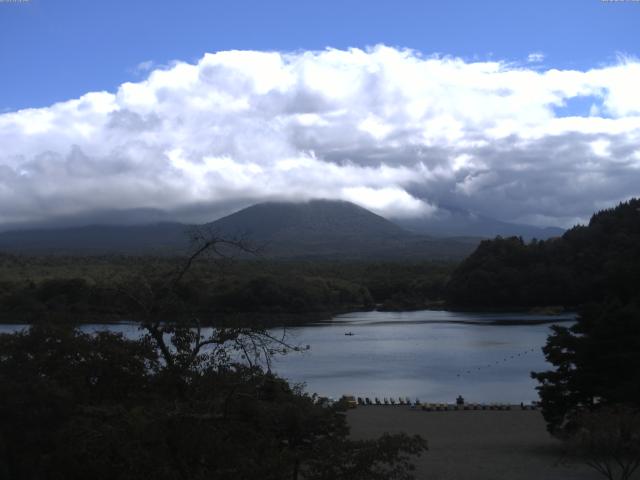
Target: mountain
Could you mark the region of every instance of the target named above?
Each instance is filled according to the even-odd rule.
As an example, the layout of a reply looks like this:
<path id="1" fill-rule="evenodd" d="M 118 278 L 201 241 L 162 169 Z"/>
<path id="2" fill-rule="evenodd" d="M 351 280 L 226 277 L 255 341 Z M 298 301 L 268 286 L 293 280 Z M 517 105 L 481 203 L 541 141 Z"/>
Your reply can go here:
<path id="1" fill-rule="evenodd" d="M 262 203 L 247 208 L 200 227 L 226 238 L 240 238 L 259 248 L 262 255 L 272 258 L 346 259 L 459 259 L 470 253 L 478 243 L 478 239 L 437 239 L 406 231 L 397 225 L 365 209 L 348 202 L 324 200 L 316 200 L 303 203 Z M 0 251 L 32 253 L 84 254 L 124 253 L 129 254 L 176 254 L 185 252 L 189 246 L 187 231 L 195 226 L 166 222 L 146 225 L 92 225 L 80 227 L 12 231 L 0 233 Z"/>
<path id="2" fill-rule="evenodd" d="M 292 235 L 302 235 L 306 238 L 310 237 L 323 238 L 327 237 L 344 238 L 364 235 L 369 237 L 392 238 L 406 236 L 407 232 L 388 220 L 352 203 L 343 201 L 314 200 L 303 203 L 288 203 L 270 202 L 253 205 L 209 224 L 213 228 L 232 235 L 247 235 L 256 239 L 287 239 Z"/>
<path id="3" fill-rule="evenodd" d="M 475 214 L 471 212 L 453 207 L 440 207 L 436 213 L 430 217 L 401 219 L 391 219 L 395 223 L 408 230 L 417 233 L 441 237 L 464 236 L 492 238 L 496 236 L 508 237 L 513 236 L 519 236 L 526 240 L 537 239 L 545 239 L 560 236 L 564 233 L 563 229 L 552 227 L 543 228 L 530 225 L 505 222 L 489 217 Z"/>
<path id="4" fill-rule="evenodd" d="M 407 231 L 390 221 L 350 202 L 329 200 L 315 200 L 303 203 L 283 203 L 271 202 L 254 205 L 209 224 L 209 228 L 223 236 L 244 238 L 263 248 L 266 254 L 273 257 L 338 258 L 460 258 L 471 252 L 477 243 L 478 239 L 436 239 Z"/>

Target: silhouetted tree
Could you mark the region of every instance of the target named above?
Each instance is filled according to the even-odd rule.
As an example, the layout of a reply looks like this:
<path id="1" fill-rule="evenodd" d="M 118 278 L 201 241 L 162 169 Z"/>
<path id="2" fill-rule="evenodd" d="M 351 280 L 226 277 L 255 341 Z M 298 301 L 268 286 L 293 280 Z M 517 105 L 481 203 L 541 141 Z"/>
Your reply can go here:
<path id="1" fill-rule="evenodd" d="M 203 331 L 181 287 L 197 261 L 207 252 L 221 253 L 223 247 L 244 247 L 215 237 L 203 237 L 181 268 L 166 269 L 154 263 L 141 266 L 136 275 L 127 275 L 117 286 L 132 317 L 140 321 L 141 337 L 135 340 L 111 333 L 86 334 L 70 326 L 33 325 L 29 330 L 0 336 L 0 478 L 15 479 L 200 479 L 294 479 L 379 478 L 403 480 L 411 478 L 410 456 L 419 454 L 427 448 L 422 438 L 403 435 L 385 436 L 378 440 L 356 442 L 349 440 L 347 423 L 339 405 L 328 409 L 311 396 L 267 371 L 269 359 L 278 350 L 292 348 L 284 339 L 258 327 L 225 326 Z"/>
<path id="2" fill-rule="evenodd" d="M 541 400 L 543 414 L 552 433 L 566 432 L 576 428 L 575 416 L 604 405 L 626 404 L 640 408 L 640 302 L 635 301 L 626 305 L 613 301 L 604 305 L 593 305 L 583 310 L 576 324 L 570 327 L 555 326 L 543 350 L 547 359 L 555 368 L 549 371 L 531 374 L 540 382 L 538 389 Z"/>
<path id="3" fill-rule="evenodd" d="M 598 408 L 597 410 L 582 412 L 576 420 L 580 427 L 566 437 L 572 451 L 581 456 L 587 464 L 609 480 L 628 480 L 640 466 L 640 409 L 620 406 Z"/>

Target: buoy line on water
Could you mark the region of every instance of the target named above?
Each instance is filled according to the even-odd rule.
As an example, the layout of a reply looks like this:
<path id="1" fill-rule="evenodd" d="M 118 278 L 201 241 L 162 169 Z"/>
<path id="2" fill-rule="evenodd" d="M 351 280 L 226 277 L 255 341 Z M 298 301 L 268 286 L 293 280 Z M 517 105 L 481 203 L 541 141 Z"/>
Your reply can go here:
<path id="1" fill-rule="evenodd" d="M 505 357 L 501 360 L 496 360 L 495 362 L 487 364 L 486 366 L 483 365 L 460 371 L 456 375 L 456 377 L 461 377 L 465 375 L 469 375 L 472 373 L 483 370 L 489 368 L 495 367 L 496 365 L 500 365 L 528 354 L 536 351 L 536 347 L 531 348 Z"/>

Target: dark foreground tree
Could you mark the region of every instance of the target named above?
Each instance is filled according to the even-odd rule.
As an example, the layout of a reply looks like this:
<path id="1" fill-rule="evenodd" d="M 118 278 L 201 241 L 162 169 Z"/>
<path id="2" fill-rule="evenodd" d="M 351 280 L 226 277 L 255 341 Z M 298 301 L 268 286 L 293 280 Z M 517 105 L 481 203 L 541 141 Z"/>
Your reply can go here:
<path id="1" fill-rule="evenodd" d="M 609 480 L 629 480 L 640 465 L 640 411 L 635 408 L 620 406 L 612 406 L 590 411 L 586 411 L 579 415 L 576 421 L 579 426 L 567 439 L 572 451 L 585 458 L 586 463 Z"/>
<path id="2" fill-rule="evenodd" d="M 230 245 L 212 237 L 202 240 L 182 268 L 148 276 L 141 273 L 120 282 L 119 290 L 127 299 L 132 317 L 140 320 L 140 337 L 132 340 L 115 333 L 88 334 L 71 327 L 35 326 L 24 332 L 0 336 L 0 479 L 148 479 L 164 480 L 233 479 L 391 479 L 403 480 L 412 478 L 409 456 L 422 454 L 427 445 L 421 438 L 396 435 L 369 441 L 351 441 L 341 405 L 327 409 L 308 394 L 270 373 L 267 360 L 276 352 L 295 348 L 266 330 L 256 327 L 231 326 L 202 329 L 180 287 L 183 280 L 202 253 Z"/>
<path id="3" fill-rule="evenodd" d="M 574 417 L 584 411 L 608 405 L 625 404 L 640 408 L 640 303 L 619 304 L 616 300 L 604 305 L 593 305 L 583 310 L 576 324 L 570 327 L 555 326 L 543 350 L 548 362 L 555 366 L 555 370 L 533 373 L 532 376 L 540 382 L 538 389 L 540 395 L 543 414 L 552 433 L 571 430 L 575 422 Z"/>
<path id="4" fill-rule="evenodd" d="M 167 479 L 295 479 L 412 478 L 408 455 L 419 454 L 427 447 L 422 439 L 405 435 L 387 436 L 375 441 L 350 441 L 344 415 L 337 408 L 326 408 L 301 390 L 258 368 L 232 363 L 220 364 L 216 358 L 202 354 L 197 363 L 186 369 L 168 368 L 151 338 L 128 340 L 114 333 L 85 334 L 71 328 L 38 326 L 21 333 L 0 336 L 0 479 L 133 479 L 144 478 Z"/>
<path id="5" fill-rule="evenodd" d="M 640 464 L 640 303 L 636 300 L 627 304 L 611 301 L 605 305 L 595 305 L 584 309 L 575 325 L 569 328 L 556 326 L 544 349 L 547 360 L 555 366 L 555 370 L 531 374 L 540 382 L 539 390 L 543 414 L 550 432 L 565 441 L 572 451 L 581 455 L 586 463 L 611 480 L 616 479 L 629 479 Z"/>

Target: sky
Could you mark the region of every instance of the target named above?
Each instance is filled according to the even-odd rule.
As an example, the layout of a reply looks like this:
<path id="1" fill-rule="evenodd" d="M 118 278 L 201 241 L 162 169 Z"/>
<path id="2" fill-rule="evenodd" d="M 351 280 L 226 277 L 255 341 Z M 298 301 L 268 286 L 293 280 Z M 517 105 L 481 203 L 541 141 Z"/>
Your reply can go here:
<path id="1" fill-rule="evenodd" d="M 640 194 L 640 1 L 565 0 L 559 1 L 322 1 L 126 1 L 0 1 L 0 226 L 95 215 L 102 211 L 140 209 L 165 212 L 166 218 L 202 222 L 259 201 L 334 198 L 352 201 L 388 217 L 431 217 L 453 206 L 506 221 L 564 227 L 586 221 L 592 212 Z"/>

